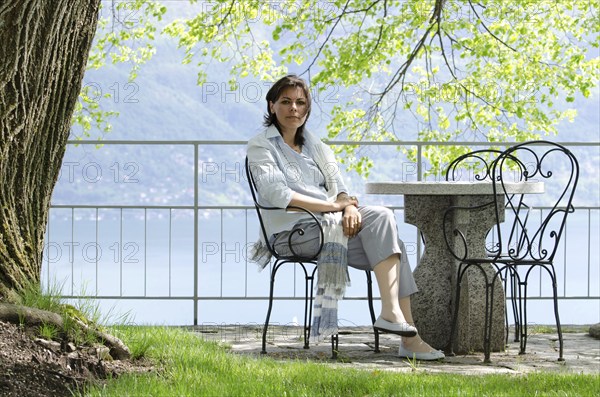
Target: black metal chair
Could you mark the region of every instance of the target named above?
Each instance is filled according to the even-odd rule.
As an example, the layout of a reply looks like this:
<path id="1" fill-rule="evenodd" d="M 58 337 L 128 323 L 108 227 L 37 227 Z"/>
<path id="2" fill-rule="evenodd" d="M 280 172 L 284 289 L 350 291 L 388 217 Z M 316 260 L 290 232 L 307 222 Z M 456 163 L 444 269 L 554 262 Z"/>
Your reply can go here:
<path id="1" fill-rule="evenodd" d="M 323 245 L 323 232 L 320 221 L 312 212 L 304 208 L 295 206 L 289 206 L 285 209 L 261 205 L 258 199 L 254 177 L 250 168 L 248 158 L 245 159 L 245 169 L 251 193 L 258 218 L 261 232 L 267 248 L 275 260 L 271 267 L 269 298 L 267 313 L 262 335 L 262 354 L 266 354 L 266 346 L 267 334 L 273 303 L 274 288 L 277 271 L 284 265 L 289 263 L 299 265 L 304 274 L 305 280 L 304 312 L 303 333 L 305 350 L 309 348 L 309 344 L 312 316 L 313 290 L 318 257 Z M 262 211 L 288 211 L 286 210 L 300 211 L 305 213 L 311 217 L 321 232 L 320 247 L 316 253 L 308 256 L 295 252 L 293 246 L 289 243 L 289 250 L 293 255 L 285 255 L 278 252 L 270 242 L 263 222 Z M 370 271 L 365 271 L 367 282 L 368 302 L 372 324 L 376 321 L 373 305 L 372 278 Z M 331 336 L 332 355 L 333 359 L 337 358 L 339 339 L 339 334 Z M 379 352 L 379 331 L 374 328 L 375 340 L 375 352 Z M 295 228 L 290 235 L 290 239 L 295 233 L 303 234 L 304 230 L 300 228 Z"/>
<path id="2" fill-rule="evenodd" d="M 451 340 L 454 340 L 459 309 L 461 281 L 469 268 L 479 269 L 483 275 L 486 286 L 486 304 L 484 328 L 484 362 L 490 362 L 493 302 L 493 289 L 502 271 L 508 271 L 514 288 L 520 345 L 520 354 L 525 354 L 527 339 L 527 297 L 529 277 L 534 269 L 543 269 L 550 277 L 553 299 L 553 305 L 559 343 L 559 361 L 563 361 L 563 341 L 558 308 L 557 278 L 554 266 L 554 259 L 565 228 L 567 216 L 575 210 L 572 203 L 579 176 L 579 167 L 576 157 L 562 145 L 546 141 L 534 141 L 514 145 L 501 153 L 489 163 L 488 174 L 492 182 L 493 194 L 490 202 L 476 207 L 452 207 L 445 212 L 444 227 L 448 249 L 458 261 L 456 298 Z M 496 240 L 487 249 L 486 257 L 472 257 L 469 252 L 464 230 L 447 230 L 450 217 L 458 211 L 476 211 L 485 206 L 493 206 L 496 222 L 493 232 Z M 506 187 L 508 182 L 544 182 L 545 194 L 513 194 L 508 192 Z M 549 210 L 540 211 L 539 221 L 530 217 L 535 201 Z M 495 270 L 493 276 L 489 278 L 485 271 L 491 264 Z M 451 243 L 456 237 L 462 243 L 457 246 Z"/>
<path id="3" fill-rule="evenodd" d="M 463 181 L 471 182 L 492 181 L 492 177 L 493 167 L 498 157 L 504 151 L 497 149 L 482 149 L 466 153 L 454 159 L 446 168 L 445 177 L 446 181 Z M 516 279 L 512 276 L 510 268 L 505 268 L 503 272 L 497 273 L 504 285 L 505 297 L 510 287 L 510 293 L 512 310 L 515 326 L 514 341 L 518 343 L 520 335 L 520 323 L 518 305 L 516 298 Z M 525 170 L 525 165 L 520 163 L 518 159 L 512 158 L 513 163 L 510 164 L 514 170 L 521 170 L 514 173 L 517 175 L 522 175 L 522 171 Z M 508 311 L 505 311 L 505 345 L 508 341 L 510 327 L 508 319 Z M 488 255 L 495 256 L 494 252 L 488 249 Z M 491 249 L 494 245 L 485 247 Z M 529 218 L 525 216 L 525 221 Z M 495 228 L 491 233 L 495 233 Z"/>

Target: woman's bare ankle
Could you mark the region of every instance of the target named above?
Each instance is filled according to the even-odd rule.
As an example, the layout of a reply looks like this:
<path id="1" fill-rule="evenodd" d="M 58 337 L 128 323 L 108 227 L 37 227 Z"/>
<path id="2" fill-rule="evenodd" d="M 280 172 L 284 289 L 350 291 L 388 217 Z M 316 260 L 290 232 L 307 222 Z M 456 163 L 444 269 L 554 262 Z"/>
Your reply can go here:
<path id="1" fill-rule="evenodd" d="M 402 337 L 402 342 L 405 349 L 415 352 L 429 352 L 435 350 L 435 349 L 421 339 L 419 335 L 412 337 Z"/>
<path id="2" fill-rule="evenodd" d="M 400 310 L 396 311 L 383 311 L 381 312 L 380 317 L 389 322 L 398 324 L 407 323 L 405 318 Z"/>

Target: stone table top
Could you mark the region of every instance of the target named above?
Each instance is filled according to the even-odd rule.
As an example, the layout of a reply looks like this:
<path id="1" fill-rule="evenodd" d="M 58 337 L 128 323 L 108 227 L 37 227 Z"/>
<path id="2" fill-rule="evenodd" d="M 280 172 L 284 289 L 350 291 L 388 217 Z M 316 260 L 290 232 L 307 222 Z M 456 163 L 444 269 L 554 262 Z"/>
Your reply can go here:
<path id="1" fill-rule="evenodd" d="M 493 187 L 491 181 L 415 181 L 411 182 L 389 181 L 384 182 L 374 182 L 366 183 L 366 193 L 371 194 L 425 195 L 484 195 L 493 194 Z M 544 193 L 544 182 L 504 182 L 505 188 L 508 193 Z"/>

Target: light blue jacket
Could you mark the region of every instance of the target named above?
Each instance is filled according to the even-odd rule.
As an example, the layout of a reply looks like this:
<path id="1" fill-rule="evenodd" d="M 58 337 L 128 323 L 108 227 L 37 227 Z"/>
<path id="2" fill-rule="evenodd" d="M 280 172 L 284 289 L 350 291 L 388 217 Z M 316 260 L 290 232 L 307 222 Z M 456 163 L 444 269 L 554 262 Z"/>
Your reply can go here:
<path id="1" fill-rule="evenodd" d="M 305 129 L 304 133 L 305 143 L 302 149 L 302 155 L 296 152 L 286 144 L 275 126 L 270 126 L 249 140 L 247 150 L 247 154 L 251 171 L 255 181 L 260 204 L 285 209 L 292 199 L 293 191 L 323 200 L 334 200 L 339 193 L 348 192 L 342 179 L 339 167 L 331 149 L 319 139 Z M 306 218 L 306 214 L 296 212 L 278 211 L 265 211 L 263 218 L 268 235 L 291 229 L 299 220 Z"/>

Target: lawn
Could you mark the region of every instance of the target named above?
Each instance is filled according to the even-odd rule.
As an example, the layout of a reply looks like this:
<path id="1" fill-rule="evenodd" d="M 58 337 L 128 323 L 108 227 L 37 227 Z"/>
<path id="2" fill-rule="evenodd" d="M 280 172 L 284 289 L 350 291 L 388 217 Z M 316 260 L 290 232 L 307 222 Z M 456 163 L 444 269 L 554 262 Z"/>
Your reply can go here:
<path id="1" fill-rule="evenodd" d="M 474 375 L 434 374 L 421 371 L 416 367 L 414 372 L 400 373 L 377 370 L 342 369 L 326 363 L 295 360 L 281 361 L 266 357 L 248 356 L 230 353 L 227 345 L 206 341 L 194 333 L 179 328 L 157 327 L 118 327 L 113 330 L 130 347 L 134 357 L 142 357 L 155 363 L 157 371 L 146 373 L 134 373 L 124 375 L 100 385 L 90 387 L 81 395 L 90 396 L 246 396 L 411 396 L 597 396 L 600 389 L 600 375 L 537 373 L 523 375 Z"/>

